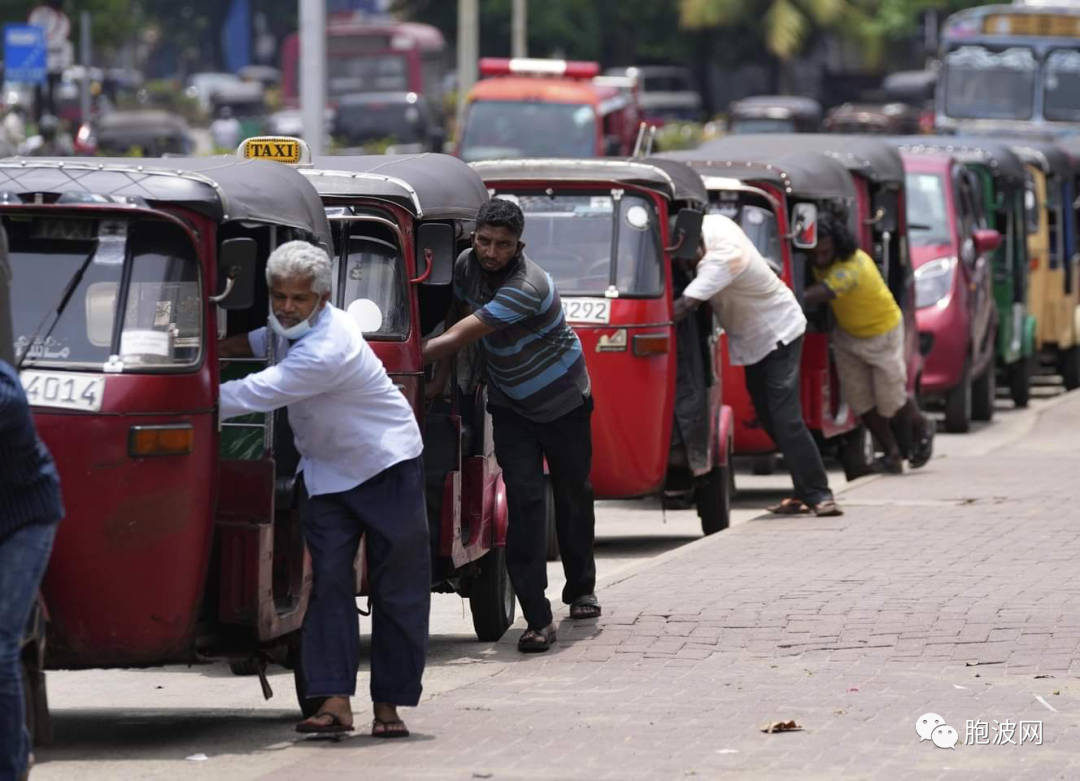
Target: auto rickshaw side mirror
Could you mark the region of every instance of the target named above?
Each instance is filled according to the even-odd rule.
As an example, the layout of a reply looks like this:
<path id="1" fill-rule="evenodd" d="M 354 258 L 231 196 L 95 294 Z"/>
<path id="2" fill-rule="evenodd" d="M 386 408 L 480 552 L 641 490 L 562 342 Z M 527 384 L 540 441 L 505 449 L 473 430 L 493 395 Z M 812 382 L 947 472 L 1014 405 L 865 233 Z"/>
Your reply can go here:
<path id="1" fill-rule="evenodd" d="M 979 229 L 974 231 L 973 238 L 976 251 L 980 254 L 988 254 L 994 252 L 1001 246 L 1002 240 L 1001 234 L 997 230 L 989 229 Z"/>
<path id="2" fill-rule="evenodd" d="M 673 246 L 665 248 L 673 259 L 691 261 L 696 258 L 701 235 L 704 214 L 700 211 L 689 208 L 682 208 L 677 214 L 672 235 L 674 242 Z"/>
<path id="3" fill-rule="evenodd" d="M 227 310 L 240 310 L 249 308 L 254 304 L 258 249 L 256 240 L 252 238 L 232 238 L 221 242 L 218 255 L 218 289 L 223 291 L 219 294 L 209 300 Z"/>
<path id="4" fill-rule="evenodd" d="M 431 222 L 421 224 L 417 232 L 416 249 L 418 277 L 411 281 L 427 285 L 447 285 L 453 281 L 453 270 L 456 257 L 455 234 L 454 228 L 448 223 Z"/>
<path id="5" fill-rule="evenodd" d="M 818 215 L 817 204 L 804 202 L 795 205 L 792 214 L 792 243 L 796 249 L 812 249 L 816 247 L 818 242 Z"/>

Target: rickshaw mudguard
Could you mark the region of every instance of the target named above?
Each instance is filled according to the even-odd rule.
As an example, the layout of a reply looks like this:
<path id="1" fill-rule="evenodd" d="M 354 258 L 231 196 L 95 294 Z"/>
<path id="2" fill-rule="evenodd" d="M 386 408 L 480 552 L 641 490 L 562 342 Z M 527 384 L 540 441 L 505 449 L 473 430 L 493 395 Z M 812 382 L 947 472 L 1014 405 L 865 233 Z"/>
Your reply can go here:
<path id="1" fill-rule="evenodd" d="M 461 522 L 452 526 L 452 548 L 442 555 L 449 555 L 456 568 L 480 559 L 496 545 L 496 505 L 501 474 L 490 469 L 488 457 L 477 455 L 464 459 L 461 477 Z M 448 525 L 444 508 L 444 531 Z M 505 527 L 503 533 L 503 544 L 505 544 Z M 502 500 L 505 505 L 505 495 Z"/>
<path id="2" fill-rule="evenodd" d="M 37 409 L 34 420 L 62 475 L 66 517 L 60 524 L 42 590 L 50 608 L 48 665 L 52 668 L 118 667 L 191 660 L 209 565 L 212 535 L 213 455 L 217 447 L 213 413 L 120 415 L 112 410 L 137 407 L 128 394 L 154 399 L 153 387 L 161 383 L 155 406 L 165 407 L 200 398 L 201 374 L 182 378 L 120 376 L 107 378 L 104 415 L 53 414 Z M 128 437 L 131 426 L 186 423 L 193 427 L 193 449 L 191 454 L 134 459 L 128 455 Z"/>
<path id="3" fill-rule="evenodd" d="M 725 405 L 720 409 L 717 442 L 717 447 L 714 453 L 714 466 L 725 467 L 730 465 L 730 459 L 729 454 L 733 451 L 730 446 L 734 436 L 734 415 L 732 407 Z"/>

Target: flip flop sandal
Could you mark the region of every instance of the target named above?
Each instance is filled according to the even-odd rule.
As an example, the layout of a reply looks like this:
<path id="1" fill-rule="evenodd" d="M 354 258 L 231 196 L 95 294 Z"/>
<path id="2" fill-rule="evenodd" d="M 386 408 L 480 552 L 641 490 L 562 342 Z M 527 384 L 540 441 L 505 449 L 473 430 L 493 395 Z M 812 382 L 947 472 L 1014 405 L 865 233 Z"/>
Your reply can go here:
<path id="1" fill-rule="evenodd" d="M 576 620 L 593 619 L 601 616 L 602 610 L 597 598 L 594 594 L 579 597 L 570 604 L 569 618 Z"/>
<path id="2" fill-rule="evenodd" d="M 518 643 L 518 651 L 524 653 L 539 653 L 548 651 L 550 647 L 556 640 L 556 633 L 552 625 L 539 630 L 528 629 L 520 637 Z"/>
<path id="3" fill-rule="evenodd" d="M 354 726 L 346 724 L 336 714 L 328 712 L 323 712 L 303 721 L 296 725 L 296 731 L 305 734 L 338 734 L 354 731 Z M 329 724 L 317 724 L 311 722 L 315 719 L 323 719 L 329 717 L 331 721 Z"/>
<path id="4" fill-rule="evenodd" d="M 811 508 L 801 500 L 796 498 L 788 498 L 777 504 L 766 508 L 768 512 L 780 515 L 793 515 L 808 514 L 811 512 Z"/>
<path id="5" fill-rule="evenodd" d="M 814 514 L 819 517 L 835 517 L 844 515 L 842 510 L 833 500 L 826 500 L 814 506 L 813 509 Z"/>
<path id="6" fill-rule="evenodd" d="M 410 736 L 410 732 L 405 726 L 403 720 L 383 720 L 376 717 L 373 721 L 371 736 L 375 738 L 386 739 L 405 738 Z M 391 729 L 391 728 L 401 724 L 401 729 Z M 375 731 L 379 727 L 383 729 Z"/>

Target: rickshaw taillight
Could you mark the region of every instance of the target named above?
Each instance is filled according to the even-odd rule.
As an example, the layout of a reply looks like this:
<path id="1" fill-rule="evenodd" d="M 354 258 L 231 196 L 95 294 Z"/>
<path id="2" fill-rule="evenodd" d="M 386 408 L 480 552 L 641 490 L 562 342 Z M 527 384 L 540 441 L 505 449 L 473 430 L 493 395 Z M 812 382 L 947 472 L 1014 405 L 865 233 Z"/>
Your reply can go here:
<path id="1" fill-rule="evenodd" d="M 670 340 L 668 334 L 642 334 L 633 336 L 633 355 L 644 357 L 667 354 L 670 348 Z"/>
<path id="2" fill-rule="evenodd" d="M 193 450 L 193 427 L 189 424 L 177 425 L 141 426 L 132 427 L 129 434 L 129 454 L 133 457 L 143 457 L 190 454 Z"/>

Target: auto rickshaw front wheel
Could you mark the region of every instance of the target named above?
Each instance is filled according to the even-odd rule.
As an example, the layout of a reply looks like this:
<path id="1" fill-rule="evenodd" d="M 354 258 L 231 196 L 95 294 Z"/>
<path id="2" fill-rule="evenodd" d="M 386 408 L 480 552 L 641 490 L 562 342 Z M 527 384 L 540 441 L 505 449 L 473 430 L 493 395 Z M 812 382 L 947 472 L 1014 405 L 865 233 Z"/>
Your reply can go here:
<path id="1" fill-rule="evenodd" d="M 494 547 L 478 561 L 479 571 L 469 589 L 469 600 L 474 629 L 479 640 L 485 642 L 494 642 L 500 639 L 514 621 L 516 609 L 515 596 L 506 567 L 506 552 L 504 547 Z"/>
<path id="2" fill-rule="evenodd" d="M 716 466 L 705 476 L 697 480 L 694 489 L 694 498 L 703 533 L 707 536 L 729 528 L 732 496 L 734 487 L 731 456 L 730 451 L 727 466 Z"/>
<path id="3" fill-rule="evenodd" d="M 967 433 L 970 429 L 973 407 L 973 386 L 969 361 L 965 362 L 960 382 L 947 393 L 945 407 L 945 429 L 950 433 Z"/>
<path id="4" fill-rule="evenodd" d="M 1080 346 L 1074 345 L 1073 347 L 1059 351 L 1058 360 L 1058 369 L 1063 379 L 1065 389 L 1069 391 L 1080 388 Z"/>
<path id="5" fill-rule="evenodd" d="M 1030 389 L 1033 360 L 1029 357 L 1023 357 L 1012 365 L 1009 372 L 1010 394 L 1016 408 L 1026 408 L 1030 400 Z"/>
<path id="6" fill-rule="evenodd" d="M 991 360 L 988 366 L 981 376 L 974 381 L 972 390 L 973 394 L 972 419 L 977 421 L 988 422 L 993 419 L 995 409 L 996 389 L 996 368 Z"/>

